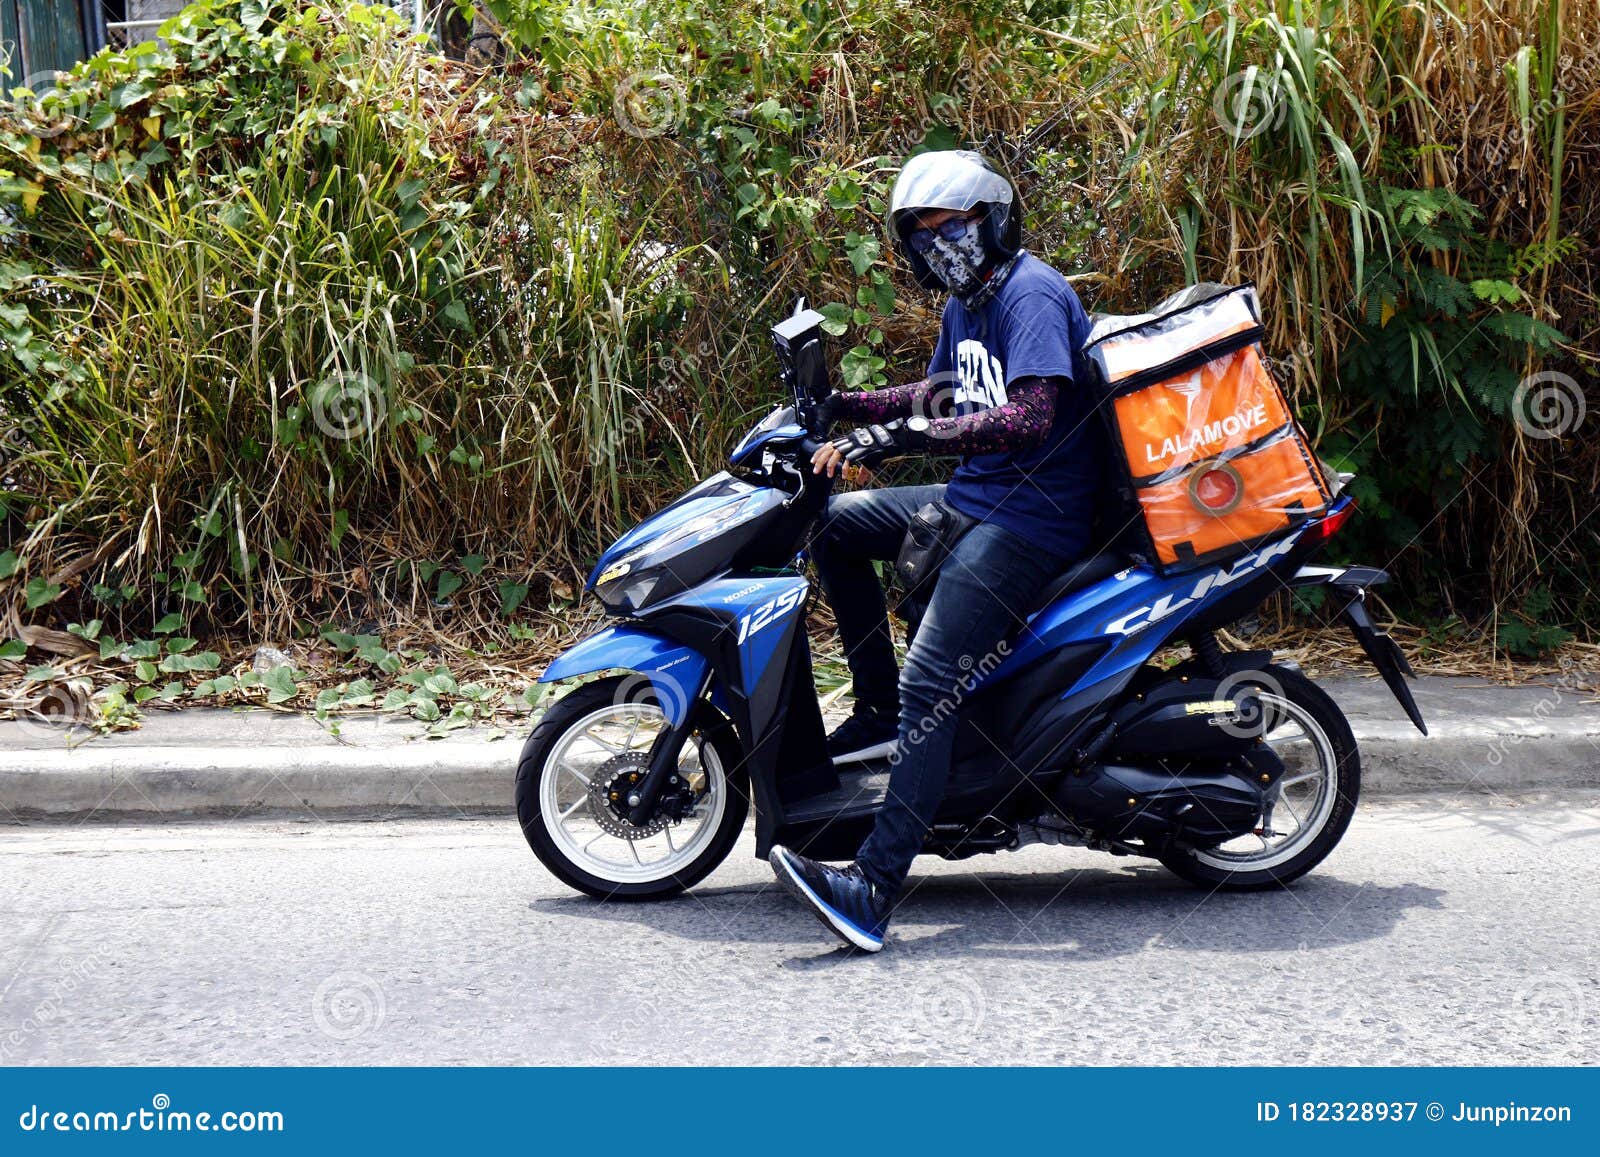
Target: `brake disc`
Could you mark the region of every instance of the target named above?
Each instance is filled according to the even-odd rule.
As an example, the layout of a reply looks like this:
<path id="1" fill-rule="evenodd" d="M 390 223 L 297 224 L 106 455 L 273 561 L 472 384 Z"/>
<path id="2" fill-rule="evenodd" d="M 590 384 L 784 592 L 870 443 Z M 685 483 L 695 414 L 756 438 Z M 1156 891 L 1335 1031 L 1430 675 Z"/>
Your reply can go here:
<path id="1" fill-rule="evenodd" d="M 628 820 L 629 796 L 644 779 L 648 766 L 648 754 L 641 752 L 630 752 L 615 756 L 602 763 L 590 780 L 588 790 L 588 812 L 600 828 L 608 834 L 631 842 L 647 838 L 665 830 L 671 820 L 660 812 L 645 825 L 636 825 Z"/>

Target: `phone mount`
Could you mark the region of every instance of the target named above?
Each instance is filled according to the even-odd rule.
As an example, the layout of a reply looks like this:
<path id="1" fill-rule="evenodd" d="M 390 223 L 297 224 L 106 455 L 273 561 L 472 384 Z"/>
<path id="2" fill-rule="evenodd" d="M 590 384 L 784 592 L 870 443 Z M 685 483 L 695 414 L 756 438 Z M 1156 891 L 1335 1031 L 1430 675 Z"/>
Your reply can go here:
<path id="1" fill-rule="evenodd" d="M 805 300 L 801 299 L 793 315 L 771 329 L 779 365 L 780 378 L 792 393 L 798 413 L 809 415 L 815 405 L 833 393 L 826 360 L 822 328 L 825 318 L 820 312 L 805 307 Z"/>

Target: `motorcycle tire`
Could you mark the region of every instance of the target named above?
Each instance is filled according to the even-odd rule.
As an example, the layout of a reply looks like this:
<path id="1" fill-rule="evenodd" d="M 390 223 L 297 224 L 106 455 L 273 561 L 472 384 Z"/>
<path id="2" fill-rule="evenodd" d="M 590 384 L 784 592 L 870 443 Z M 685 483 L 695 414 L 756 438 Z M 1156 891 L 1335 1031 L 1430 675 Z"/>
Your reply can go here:
<path id="1" fill-rule="evenodd" d="M 699 882 L 726 858 L 743 829 L 749 806 L 749 785 L 740 742 L 723 715 L 707 701 L 696 704 L 698 741 L 715 752 L 727 798 L 713 833 L 693 859 L 656 879 L 623 881 L 604 878 L 568 854 L 552 835 L 541 813 L 541 778 L 554 773 L 547 765 L 559 742 L 576 723 L 625 697 L 625 702 L 658 705 L 654 691 L 636 675 L 618 675 L 587 683 L 562 698 L 546 713 L 525 742 L 519 761 L 515 790 L 516 809 L 525 840 L 546 868 L 565 884 L 596 899 L 628 901 L 660 899 L 675 895 Z"/>
<path id="2" fill-rule="evenodd" d="M 1297 670 L 1277 665 L 1268 665 L 1256 671 L 1247 671 L 1238 676 L 1239 682 L 1254 685 L 1271 694 L 1278 694 L 1305 713 L 1322 733 L 1331 748 L 1334 764 L 1334 800 L 1321 826 L 1306 846 L 1284 861 L 1257 868 L 1232 868 L 1203 860 L 1192 850 L 1174 851 L 1158 857 L 1167 868 L 1192 884 L 1214 890 L 1251 891 L 1282 887 L 1311 871 L 1333 851 L 1347 830 L 1360 796 L 1360 757 L 1355 738 L 1342 711 L 1328 695 Z"/>

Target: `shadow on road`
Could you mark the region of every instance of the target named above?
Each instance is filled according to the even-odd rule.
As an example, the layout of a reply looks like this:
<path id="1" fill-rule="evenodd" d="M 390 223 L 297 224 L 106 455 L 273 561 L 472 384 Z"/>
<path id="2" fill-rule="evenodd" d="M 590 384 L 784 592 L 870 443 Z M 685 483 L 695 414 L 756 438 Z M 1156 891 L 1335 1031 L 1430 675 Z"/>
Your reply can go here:
<path id="1" fill-rule="evenodd" d="M 1316 874 L 1289 888 L 1257 893 L 1207 892 L 1179 881 L 1159 867 L 1132 866 L 1119 870 L 1084 869 L 1068 873 L 964 873 L 913 877 L 890 930 L 896 952 L 924 958 L 1038 957 L 1041 950 L 1087 962 L 1159 948 L 1255 957 L 1332 947 L 1386 937 L 1410 911 L 1442 908 L 1442 891 L 1417 885 L 1360 883 Z M 814 933 L 822 951 L 791 958 L 789 967 L 816 967 L 854 957 L 851 952 L 827 950 L 826 934 L 812 917 L 773 883 L 701 889 L 669 901 L 652 903 L 602 903 L 576 896 L 533 901 L 528 907 L 542 914 L 639 926 L 665 937 L 687 942 L 784 944 Z"/>

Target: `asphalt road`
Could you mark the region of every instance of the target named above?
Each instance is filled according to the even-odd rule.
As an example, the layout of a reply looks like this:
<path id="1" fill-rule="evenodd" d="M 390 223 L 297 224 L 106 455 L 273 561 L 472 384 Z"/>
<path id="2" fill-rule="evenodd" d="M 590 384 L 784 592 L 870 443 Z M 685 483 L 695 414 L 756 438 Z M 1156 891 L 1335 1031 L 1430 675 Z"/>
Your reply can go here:
<path id="1" fill-rule="evenodd" d="M 602 906 L 568 893 L 541 870 L 509 819 L 0 826 L 0 1063 L 706 1063 L 1485 1064 L 1594 1063 L 1600 1055 L 1600 994 L 1596 955 L 1600 903 L 1600 795 L 1551 800 L 1417 798 L 1364 807 L 1340 851 L 1295 889 L 1265 895 L 1206 895 L 1156 868 L 1078 850 L 1039 848 L 952 864 L 926 861 L 884 953 L 873 958 L 836 951 L 815 923 L 776 888 L 748 842 L 692 896 L 654 905 Z"/>

